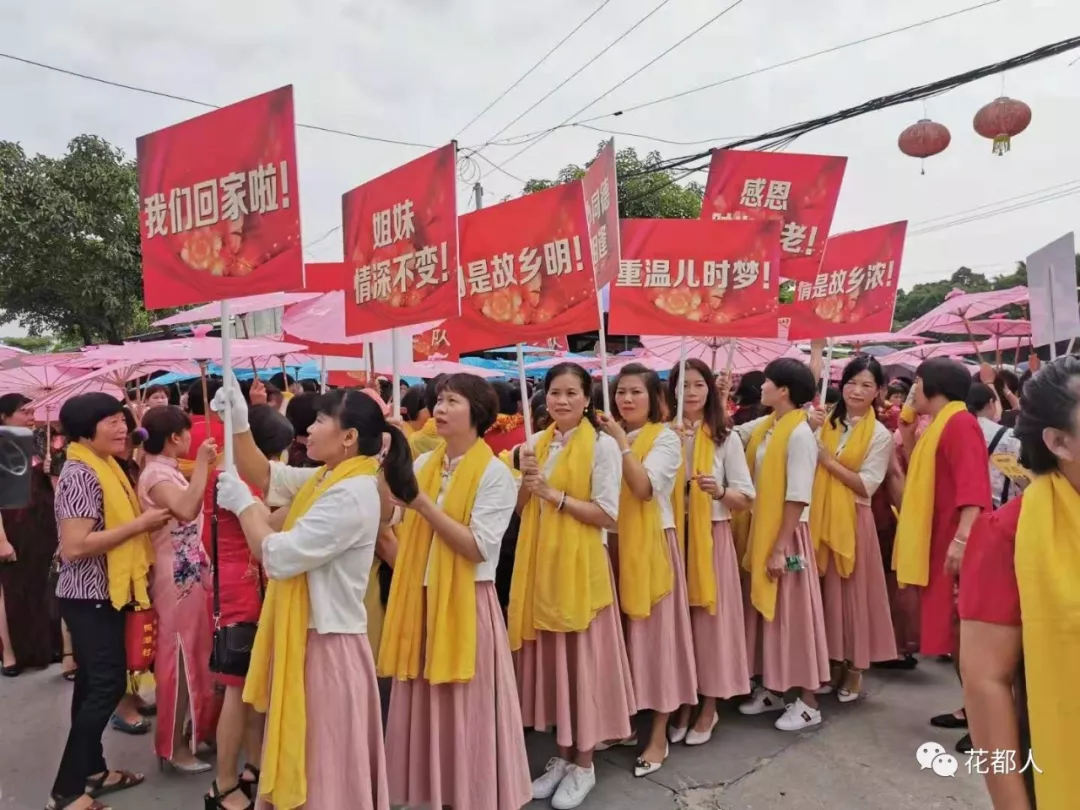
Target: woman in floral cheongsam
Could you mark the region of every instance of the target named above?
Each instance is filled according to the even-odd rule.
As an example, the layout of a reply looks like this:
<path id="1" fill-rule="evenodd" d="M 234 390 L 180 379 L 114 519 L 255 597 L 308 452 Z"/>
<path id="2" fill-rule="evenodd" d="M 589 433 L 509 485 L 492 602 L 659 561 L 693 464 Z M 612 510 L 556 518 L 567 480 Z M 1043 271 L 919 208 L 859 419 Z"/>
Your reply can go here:
<path id="1" fill-rule="evenodd" d="M 142 508 L 167 508 L 175 517 L 151 537 L 155 554 L 151 598 L 159 620 L 155 673 L 158 717 L 155 746 L 160 761 L 182 774 L 203 773 L 212 767 L 194 756 L 200 741 L 211 738 L 216 721 L 212 678 L 209 668 L 212 632 L 206 605 L 209 566 L 201 542 L 203 495 L 211 468 L 218 454 L 212 438 L 200 446 L 190 483 L 179 470 L 178 459 L 186 457 L 191 443 L 190 418 L 176 406 L 163 406 L 149 410 L 143 420 L 145 463 L 137 488 Z M 188 744 L 184 742 L 183 726 L 190 714 L 193 730 Z"/>

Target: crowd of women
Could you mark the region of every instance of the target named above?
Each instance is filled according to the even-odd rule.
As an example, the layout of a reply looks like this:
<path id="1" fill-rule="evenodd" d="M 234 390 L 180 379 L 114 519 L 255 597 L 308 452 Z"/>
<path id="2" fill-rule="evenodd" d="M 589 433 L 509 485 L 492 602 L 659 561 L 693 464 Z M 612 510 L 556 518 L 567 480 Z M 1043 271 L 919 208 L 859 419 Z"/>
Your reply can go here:
<path id="1" fill-rule="evenodd" d="M 736 698 L 742 715 L 775 714 L 778 731 L 802 731 L 821 724 L 827 694 L 846 704 L 864 697 L 863 673 L 873 665 L 909 669 L 922 656 L 950 656 L 963 676 L 966 708 L 932 718 L 935 725 L 970 729 L 979 748 L 1018 751 L 1029 726 L 1040 757 L 1065 749 L 1071 714 L 1055 702 L 1080 665 L 1073 631 L 1047 617 L 1076 616 L 1076 551 L 1053 540 L 1077 532 L 1080 361 L 1064 358 L 1024 383 L 984 367 L 981 383 L 951 359 L 925 361 L 910 380 L 888 380 L 873 357 L 856 356 L 818 408 L 818 362 L 781 359 L 731 385 L 698 360 L 673 369 L 666 384 L 642 365 L 625 365 L 611 385 L 609 411 L 587 371 L 571 362 L 552 367 L 526 409 L 506 387 L 458 373 L 406 391 L 400 416 L 375 389 L 295 394 L 284 418 L 260 385 L 192 386 L 183 409 L 163 403 L 146 410 L 137 429 L 127 407 L 105 394 L 71 398 L 59 414 L 67 456 L 54 487 L 35 489 L 38 507 L 52 497 L 59 543 L 56 594 L 75 661 L 72 724 L 49 806 L 101 810 L 100 797 L 141 783 L 143 775 L 106 768 L 100 738 L 126 692 L 124 622 L 133 609 L 154 607 L 158 620 L 155 748 L 162 763 L 183 774 L 209 771 L 199 745 L 217 744 L 217 776 L 206 795 L 206 808 L 441 807 L 508 810 L 542 799 L 558 809 L 580 806 L 596 784 L 594 753 L 613 746 L 634 746 L 638 778 L 657 772 L 681 745 L 700 746 L 722 732 L 718 702 Z M 1033 784 L 1018 772 L 987 779 L 997 807 L 1034 807 Z M 529 773 L 524 730 L 553 732 L 558 751 L 540 774 Z M 4 515 L 11 557 L 28 558 L 25 538 L 42 528 Z M 0 396 L 0 421 L 18 426 L 32 421 L 30 402 Z M 1061 758 L 1037 777 L 1040 798 L 1056 796 L 1067 771 Z M 236 468 L 225 469 L 220 411 L 230 410 Z M 1027 703 L 1012 700 L 1021 651 L 1028 667 Z M 378 680 L 391 682 L 385 730 Z M 3 648 L 22 656 L 9 624 Z M 1026 490 L 1021 458 L 1037 476 Z M 43 579 L 33 597 L 47 603 Z"/>

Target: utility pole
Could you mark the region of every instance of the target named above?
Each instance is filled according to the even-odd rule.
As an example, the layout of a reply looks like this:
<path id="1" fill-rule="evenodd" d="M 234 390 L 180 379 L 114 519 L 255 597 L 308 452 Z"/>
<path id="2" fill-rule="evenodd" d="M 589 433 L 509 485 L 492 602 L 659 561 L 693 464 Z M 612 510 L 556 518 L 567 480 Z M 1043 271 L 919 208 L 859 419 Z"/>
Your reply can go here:
<path id="1" fill-rule="evenodd" d="M 481 210 L 482 206 L 483 189 L 481 183 L 478 181 L 474 183 L 473 189 L 475 202 L 475 210 Z"/>

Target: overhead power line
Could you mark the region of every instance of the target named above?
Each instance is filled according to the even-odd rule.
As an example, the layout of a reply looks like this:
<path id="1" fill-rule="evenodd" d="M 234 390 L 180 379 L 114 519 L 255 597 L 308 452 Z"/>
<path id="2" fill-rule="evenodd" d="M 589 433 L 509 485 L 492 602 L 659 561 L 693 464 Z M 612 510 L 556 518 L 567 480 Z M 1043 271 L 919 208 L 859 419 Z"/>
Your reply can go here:
<path id="1" fill-rule="evenodd" d="M 714 23 L 744 2 L 744 0 L 735 0 L 711 18 L 645 64 L 630 74 L 567 118 L 556 127 L 542 134 L 499 164 L 498 168 L 503 168 L 508 163 L 512 161 L 545 139 L 556 129 L 564 125 L 634 78 L 670 53 L 684 44 L 703 30 Z"/>
<path id="2" fill-rule="evenodd" d="M 601 4 L 567 34 L 553 47 L 536 62 L 512 84 L 460 129 L 453 139 L 454 141 L 466 130 L 489 111 L 527 78 L 576 33 L 613 0 L 604 0 Z"/>
<path id="3" fill-rule="evenodd" d="M 6 53 L 0 52 L 0 58 L 96 83 L 116 88 L 190 104 L 210 109 L 221 109 L 219 105 L 183 96 L 102 78 Z M 350 132 L 343 130 L 311 124 L 297 123 L 296 127 L 367 141 L 429 149 L 434 149 L 438 147 L 434 145 Z"/>

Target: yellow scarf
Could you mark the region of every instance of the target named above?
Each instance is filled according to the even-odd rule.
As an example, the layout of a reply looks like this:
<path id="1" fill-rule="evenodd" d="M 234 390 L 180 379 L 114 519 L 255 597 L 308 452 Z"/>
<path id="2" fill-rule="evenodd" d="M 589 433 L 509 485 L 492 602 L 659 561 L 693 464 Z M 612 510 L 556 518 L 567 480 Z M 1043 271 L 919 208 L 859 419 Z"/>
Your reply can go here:
<path id="1" fill-rule="evenodd" d="M 518 651 L 524 641 L 535 641 L 537 630 L 561 633 L 585 631 L 597 613 L 614 602 L 607 555 L 600 528 L 584 524 L 537 497 L 531 497 L 525 506 L 521 522 L 511 588 L 508 618 L 511 650 Z M 589 420 L 582 420 L 556 460 L 549 481 L 550 486 L 577 500 L 588 502 L 592 495 L 592 473 L 597 434 Z M 536 459 L 542 470 L 548 459 L 555 428 L 552 424 L 540 435 L 535 447 Z"/>
<path id="2" fill-rule="evenodd" d="M 685 459 L 681 465 L 673 497 L 673 506 L 676 519 L 678 535 L 683 546 L 686 563 L 688 597 L 691 607 L 704 607 L 710 615 L 715 615 L 717 602 L 716 580 L 713 569 L 712 498 L 695 483 L 689 490 L 689 503 L 687 509 L 686 468 Z M 716 445 L 703 425 L 699 425 L 694 435 L 692 459 L 692 476 L 713 476 Z M 688 531 L 685 524 L 688 516 L 689 522 Z"/>
<path id="3" fill-rule="evenodd" d="M 370 570 L 367 590 L 365 594 L 364 602 L 367 620 L 367 635 L 370 647 L 376 660 L 378 659 L 385 616 L 385 611 L 381 596 L 381 590 L 379 580 L 379 572 L 383 564 L 380 558 L 376 556 Z"/>
<path id="4" fill-rule="evenodd" d="M 937 448 L 943 431 L 953 416 L 966 410 L 964 402 L 950 402 L 938 413 L 919 439 L 913 451 L 909 465 L 895 540 L 892 564 L 899 584 L 924 587 L 928 584 L 930 548 L 933 522 Z"/>
<path id="5" fill-rule="evenodd" d="M 797 427 L 805 422 L 807 417 L 803 410 L 796 409 L 778 419 L 773 414 L 754 430 L 747 451 L 751 474 L 755 476 L 756 497 L 750 531 L 745 568 L 748 561 L 751 575 L 751 602 L 766 621 L 773 621 L 778 583 L 767 575 L 767 563 L 774 549 L 782 523 L 787 491 L 787 447 L 791 435 Z M 757 450 L 770 429 L 774 429 L 767 445 L 759 474 L 755 473 Z"/>
<path id="6" fill-rule="evenodd" d="M 658 495 L 647 501 L 640 500 L 632 494 L 624 478 L 621 489 L 618 523 L 619 592 L 622 610 L 632 620 L 646 619 L 651 615 L 651 607 L 672 591 L 674 574 L 662 525 Z M 664 426 L 660 423 L 648 423 L 640 431 L 630 447 L 634 457 L 643 463 Z"/>
<path id="7" fill-rule="evenodd" d="M 445 443 L 438 435 L 436 421 L 430 417 L 421 429 L 412 433 L 408 438 L 414 460 L 427 453 L 433 452 Z"/>
<path id="8" fill-rule="evenodd" d="M 823 575 L 827 567 L 829 550 L 833 551 L 837 571 L 843 579 L 849 577 L 854 569 L 856 542 L 856 505 L 855 492 L 819 464 L 815 474 L 811 499 L 810 530 L 817 556 L 818 569 Z M 871 408 L 852 430 L 849 438 L 838 457 L 836 453 L 845 428 L 839 422 L 835 425 L 827 418 L 821 429 L 820 441 L 829 454 L 848 470 L 858 472 L 865 461 L 875 432 L 876 416 Z"/>
<path id="9" fill-rule="evenodd" d="M 133 603 L 141 609 L 151 606 L 148 591 L 148 574 L 154 558 L 150 535 L 142 532 L 106 552 L 110 600 L 114 608 L 119 610 Z M 142 514 L 138 498 L 127 476 L 114 458 L 102 459 L 85 446 L 76 441 L 67 446 L 66 455 L 69 460 L 83 463 L 96 475 L 103 493 L 105 530 L 112 530 L 131 522 Z"/>
<path id="10" fill-rule="evenodd" d="M 304 804 L 307 794 L 306 765 L 306 717 L 305 666 L 309 611 L 308 585 L 306 573 L 285 580 L 269 580 L 266 591 L 242 699 L 261 713 L 267 714 L 259 791 L 277 810 L 290 810 Z M 379 468 L 378 461 L 370 457 L 356 457 L 340 464 L 332 471 L 321 468 L 303 485 L 290 506 L 283 528 L 287 532 L 297 523 L 325 491 L 344 480 L 362 475 L 376 475 Z"/>
<path id="11" fill-rule="evenodd" d="M 476 616 L 475 563 L 458 554 L 433 532 L 432 526 L 414 510 L 409 510 L 398 531 L 399 551 L 383 628 L 383 637 L 379 657 L 379 675 L 400 680 L 412 680 L 420 676 L 421 646 L 426 633 L 423 676 L 431 685 L 468 682 L 474 677 L 476 658 Z M 494 456 L 486 442 L 479 438 L 465 454 L 450 478 L 442 506 L 444 513 L 458 523 L 468 526 L 482 476 Z M 446 445 L 442 442 L 417 475 L 420 490 L 434 501 L 440 492 Z M 426 593 L 424 581 L 430 555 L 431 562 Z"/>
<path id="12" fill-rule="evenodd" d="M 1034 771 L 1038 807 L 1051 810 L 1074 806 L 1075 730 L 1080 714 L 1074 701 L 1063 700 L 1080 678 L 1080 648 L 1077 644 L 1080 618 L 1080 495 L 1059 472 L 1039 476 L 1023 493 L 1015 546 L 1014 560 L 1021 604 L 1024 665 L 1027 681 L 1027 696 L 1032 742 L 1032 758 L 1040 771 Z"/>

